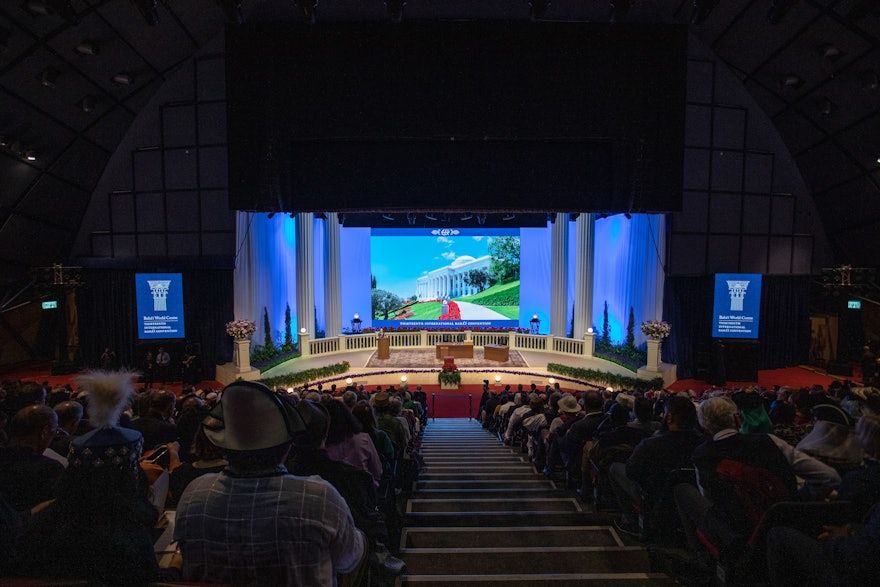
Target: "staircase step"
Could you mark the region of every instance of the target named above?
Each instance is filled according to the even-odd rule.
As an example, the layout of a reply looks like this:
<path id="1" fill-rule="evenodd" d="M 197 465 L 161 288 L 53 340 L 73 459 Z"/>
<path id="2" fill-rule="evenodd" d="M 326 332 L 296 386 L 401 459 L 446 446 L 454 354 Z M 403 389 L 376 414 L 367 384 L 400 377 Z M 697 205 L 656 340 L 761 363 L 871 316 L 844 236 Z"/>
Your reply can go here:
<path id="1" fill-rule="evenodd" d="M 636 546 L 585 547 L 581 546 L 545 547 L 528 551 L 519 548 L 495 548 L 473 549 L 466 548 L 418 549 L 401 550 L 399 557 L 406 562 L 409 573 L 417 575 L 445 575 L 467 570 L 479 570 L 481 575 L 542 573 L 542 570 L 551 569 L 556 573 L 608 573 L 649 572 L 649 560 L 644 548 Z"/>
<path id="2" fill-rule="evenodd" d="M 426 461 L 422 471 L 427 474 L 438 473 L 467 473 L 471 472 L 476 473 L 502 473 L 506 472 L 534 474 L 534 470 L 531 464 L 519 463 L 502 464 L 490 463 L 463 465 L 441 464 L 436 464 L 432 461 Z"/>
<path id="3" fill-rule="evenodd" d="M 420 499 L 427 499 L 436 500 L 440 499 L 451 500 L 469 499 L 500 500 L 509 500 L 513 496 L 528 498 L 553 498 L 570 497 L 570 492 L 556 488 L 540 487 L 511 488 L 508 484 L 501 488 L 479 488 L 465 489 L 457 488 L 419 489 L 416 497 Z"/>
<path id="4" fill-rule="evenodd" d="M 574 545 L 591 547 L 602 546 L 622 546 L 619 536 L 610 526 L 588 526 L 554 527 L 523 526 L 515 527 L 483 528 L 477 533 L 470 527 L 414 528 L 404 528 L 401 540 L 401 548 L 504 548 L 508 547 L 531 548 L 557 547 Z"/>
<path id="5" fill-rule="evenodd" d="M 507 587 L 512 586 L 532 587 L 546 583 L 553 587 L 580 587 L 586 585 L 624 587 L 674 587 L 677 583 L 666 575 L 654 573 L 628 573 L 542 574 L 516 575 L 409 575 L 403 579 L 403 587 Z"/>
<path id="6" fill-rule="evenodd" d="M 554 526 L 577 526 L 610 525 L 614 515 L 583 512 L 535 511 L 526 511 L 522 512 L 472 512 L 468 513 L 454 512 L 413 512 L 407 513 L 407 527 L 435 527 L 439 526 L 454 527 L 499 527 L 524 526 L 538 522 L 543 525 Z"/>
<path id="7" fill-rule="evenodd" d="M 470 479 L 466 480 L 454 479 L 441 479 L 425 480 L 422 475 L 416 483 L 416 490 L 458 489 L 465 490 L 473 489 L 496 490 L 505 490 L 512 493 L 530 488 L 538 488 L 549 489 L 558 487 L 553 481 L 542 478 L 527 478 L 518 480 L 496 479 Z"/>
<path id="8" fill-rule="evenodd" d="M 487 479 L 526 480 L 535 479 L 537 474 L 533 472 L 526 471 L 520 472 L 476 472 L 440 472 L 436 473 L 424 472 L 419 475 L 419 480 L 460 480 L 465 481 L 470 480 Z"/>
<path id="9" fill-rule="evenodd" d="M 477 512 L 482 513 L 505 512 L 579 512 L 583 511 L 577 499 L 573 498 L 517 498 L 505 500 L 491 499 L 430 499 L 412 498 L 407 503 L 407 512 L 437 512 L 468 513 Z"/>

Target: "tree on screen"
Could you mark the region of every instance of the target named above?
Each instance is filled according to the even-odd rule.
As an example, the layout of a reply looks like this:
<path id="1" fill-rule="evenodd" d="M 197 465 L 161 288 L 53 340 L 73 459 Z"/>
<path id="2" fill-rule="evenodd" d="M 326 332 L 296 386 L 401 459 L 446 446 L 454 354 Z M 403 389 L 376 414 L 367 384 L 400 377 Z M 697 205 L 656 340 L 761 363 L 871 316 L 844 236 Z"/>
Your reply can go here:
<path id="1" fill-rule="evenodd" d="M 498 282 L 504 284 L 519 280 L 520 276 L 519 272 L 520 248 L 520 238 L 516 236 L 504 236 L 494 238 L 488 249 L 489 253 L 492 257 L 491 272 L 498 278 Z"/>
<path id="2" fill-rule="evenodd" d="M 381 317 L 386 320 L 389 319 L 389 314 L 396 309 L 403 305 L 403 300 L 394 293 L 379 289 L 372 289 L 372 312 L 374 317 Z"/>
<path id="3" fill-rule="evenodd" d="M 476 288 L 480 293 L 487 288 L 492 282 L 492 276 L 486 269 L 474 269 L 467 272 L 463 275 L 463 279 L 466 285 Z"/>

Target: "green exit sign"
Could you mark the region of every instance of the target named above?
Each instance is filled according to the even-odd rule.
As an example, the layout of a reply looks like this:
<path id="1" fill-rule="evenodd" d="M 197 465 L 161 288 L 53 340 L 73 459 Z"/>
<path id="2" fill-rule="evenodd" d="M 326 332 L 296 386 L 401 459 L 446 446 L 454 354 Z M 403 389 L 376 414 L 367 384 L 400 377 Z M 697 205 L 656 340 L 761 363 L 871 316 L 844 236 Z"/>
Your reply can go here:
<path id="1" fill-rule="evenodd" d="M 848 300 L 847 303 L 847 308 L 850 309 L 861 309 L 861 301 L 859 300 Z"/>
<path id="2" fill-rule="evenodd" d="M 42 309 L 45 310 L 52 309 L 56 309 L 58 305 L 57 301 L 53 300 L 51 301 L 43 301 L 42 304 Z"/>

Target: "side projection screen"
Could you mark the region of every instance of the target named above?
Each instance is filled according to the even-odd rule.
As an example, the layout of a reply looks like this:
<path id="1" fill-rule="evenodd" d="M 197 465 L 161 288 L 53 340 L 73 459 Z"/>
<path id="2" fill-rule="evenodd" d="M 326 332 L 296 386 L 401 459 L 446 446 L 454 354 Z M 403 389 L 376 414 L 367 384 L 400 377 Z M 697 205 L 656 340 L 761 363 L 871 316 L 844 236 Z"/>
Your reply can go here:
<path id="1" fill-rule="evenodd" d="M 183 290 L 182 275 L 178 273 L 171 274 L 136 274 L 136 290 L 138 339 L 164 339 L 185 338 Z"/>
<path id="2" fill-rule="evenodd" d="M 762 278 L 761 274 L 716 274 L 715 279 L 713 321 L 712 326 L 712 337 L 719 338 L 757 339 L 759 334 L 760 309 Z"/>

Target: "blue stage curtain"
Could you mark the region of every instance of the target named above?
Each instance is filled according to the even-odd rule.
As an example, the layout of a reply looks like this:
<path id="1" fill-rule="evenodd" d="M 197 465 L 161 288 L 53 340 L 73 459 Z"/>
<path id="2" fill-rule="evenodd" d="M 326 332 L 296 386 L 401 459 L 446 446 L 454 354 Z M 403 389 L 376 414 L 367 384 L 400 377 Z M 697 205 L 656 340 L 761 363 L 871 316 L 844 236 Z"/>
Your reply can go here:
<path id="1" fill-rule="evenodd" d="M 234 318 L 238 320 L 250 320 L 256 322 L 257 330 L 253 337 L 253 345 L 263 345 L 265 338 L 263 319 L 264 308 L 268 310 L 272 339 L 277 344 L 283 341 L 285 325 L 284 320 L 288 303 L 292 313 L 292 329 L 295 341 L 298 330 L 296 313 L 296 274 L 294 248 L 295 242 L 294 220 L 285 214 L 277 214 L 271 219 L 265 214 L 238 212 L 236 221 L 237 251 L 234 280 L 235 286 Z"/>
<path id="2" fill-rule="evenodd" d="M 593 326 L 600 337 L 602 332 L 604 304 L 608 302 L 608 309 L 611 343 L 616 344 L 625 342 L 630 306 L 634 312 L 634 332 L 636 344 L 644 346 L 645 338 L 640 329 L 641 322 L 648 320 L 660 320 L 662 316 L 665 252 L 665 217 L 661 215 L 633 214 L 630 220 L 621 214 L 597 220 L 595 224 L 594 282 L 593 295 Z"/>

